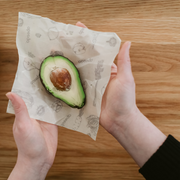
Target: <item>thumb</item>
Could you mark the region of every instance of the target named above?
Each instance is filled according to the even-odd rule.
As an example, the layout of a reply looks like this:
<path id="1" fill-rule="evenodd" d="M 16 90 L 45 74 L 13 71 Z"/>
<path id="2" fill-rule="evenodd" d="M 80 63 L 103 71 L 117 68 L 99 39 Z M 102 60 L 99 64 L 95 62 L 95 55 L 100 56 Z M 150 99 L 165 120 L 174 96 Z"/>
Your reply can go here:
<path id="1" fill-rule="evenodd" d="M 131 64 L 130 60 L 129 51 L 131 44 L 132 43 L 128 41 L 126 42 L 125 42 L 119 52 L 117 59 L 117 75 L 119 78 L 122 77 L 126 79 L 131 79 L 133 77 L 131 68 Z"/>
<path id="2" fill-rule="evenodd" d="M 10 101 L 11 101 L 14 108 L 16 119 L 18 119 L 19 122 L 29 121 L 30 119 L 27 108 L 25 103 L 17 94 L 9 92 L 9 93 L 6 94 L 6 95 Z"/>

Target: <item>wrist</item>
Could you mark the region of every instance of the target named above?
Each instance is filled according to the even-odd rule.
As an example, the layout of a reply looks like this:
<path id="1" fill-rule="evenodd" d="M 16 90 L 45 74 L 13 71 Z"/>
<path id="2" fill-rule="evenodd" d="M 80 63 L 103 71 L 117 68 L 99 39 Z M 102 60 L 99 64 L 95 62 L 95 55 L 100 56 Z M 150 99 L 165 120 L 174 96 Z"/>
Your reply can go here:
<path id="1" fill-rule="evenodd" d="M 26 179 L 31 180 L 44 180 L 51 166 L 49 164 L 42 162 L 44 161 L 37 160 L 36 162 L 30 161 L 32 160 L 22 159 L 18 158 L 18 159 L 14 168 L 8 180 L 15 179 L 22 180 Z"/>
<path id="2" fill-rule="evenodd" d="M 40 179 L 38 180 L 45 179 L 46 175 L 49 170 L 51 166 L 45 162 L 45 161 L 40 158 L 35 160 L 28 159 L 22 158 L 24 157 L 20 158 L 18 156 L 17 162 L 16 164 L 18 168 L 23 168 L 25 172 L 28 172 L 28 170 L 30 174 L 34 175 L 34 177 L 38 177 Z"/>
<path id="3" fill-rule="evenodd" d="M 114 117 L 113 124 L 111 127 L 110 131 L 109 132 L 117 139 L 120 134 L 121 132 L 121 134 L 125 134 L 125 131 L 128 131 L 130 125 L 131 126 L 132 121 L 133 122 L 137 120 L 140 115 L 141 114 L 142 114 L 138 108 L 136 105 L 131 111 L 132 112 L 126 113 L 125 113 L 122 115 Z"/>
<path id="4" fill-rule="evenodd" d="M 167 137 L 142 114 L 138 108 L 132 113 L 128 116 L 123 118 L 128 118 L 123 120 L 123 123 L 117 124 L 116 129 L 111 133 L 125 149 L 133 158 L 137 164 L 141 167 L 142 167 L 147 160 L 152 156 L 163 143 Z"/>

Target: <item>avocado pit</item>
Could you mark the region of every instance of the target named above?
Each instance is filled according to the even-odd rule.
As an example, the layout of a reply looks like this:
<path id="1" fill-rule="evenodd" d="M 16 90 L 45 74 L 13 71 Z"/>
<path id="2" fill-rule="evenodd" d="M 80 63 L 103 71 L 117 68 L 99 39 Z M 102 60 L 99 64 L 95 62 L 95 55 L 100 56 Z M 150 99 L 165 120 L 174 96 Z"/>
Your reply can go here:
<path id="1" fill-rule="evenodd" d="M 51 71 L 50 75 L 50 79 L 53 84 L 56 88 L 57 89 L 61 91 L 68 91 L 70 89 L 71 83 L 71 76 L 68 70 L 67 69 L 58 67 Z"/>

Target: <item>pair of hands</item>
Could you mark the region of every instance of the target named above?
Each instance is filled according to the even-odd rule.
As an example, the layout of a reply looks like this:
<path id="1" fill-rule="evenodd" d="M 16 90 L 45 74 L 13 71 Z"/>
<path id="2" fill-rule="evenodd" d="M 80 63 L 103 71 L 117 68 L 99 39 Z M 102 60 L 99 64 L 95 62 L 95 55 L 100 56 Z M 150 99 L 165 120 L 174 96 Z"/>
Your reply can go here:
<path id="1" fill-rule="evenodd" d="M 16 165 L 14 169 L 9 178 L 10 179 L 17 175 L 16 173 L 16 169 L 22 169 L 30 171 L 32 177 L 32 174 L 38 174 L 42 177 L 39 179 L 43 179 L 51 166 L 52 166 L 55 156 L 57 147 L 58 137 L 58 127 L 55 125 L 36 120 L 29 117 L 28 111 L 24 102 L 19 96 L 13 93 L 7 93 L 7 96 L 12 103 L 15 111 L 15 119 L 13 127 L 13 133 L 15 141 L 17 145 L 18 151 L 18 157 Z M 131 42 L 125 42 L 122 47 L 118 54 L 117 61 L 117 66 L 113 63 L 111 70 L 111 75 L 110 79 L 103 96 L 102 102 L 100 119 L 100 123 L 108 132 L 112 134 L 119 129 L 123 130 L 128 124 L 128 117 L 133 115 L 137 110 L 136 102 L 135 97 L 135 86 L 134 79 L 132 74 L 129 53 Z M 87 28 L 84 24 L 78 22 L 76 26 Z M 22 178 L 18 176 L 19 179 Z"/>

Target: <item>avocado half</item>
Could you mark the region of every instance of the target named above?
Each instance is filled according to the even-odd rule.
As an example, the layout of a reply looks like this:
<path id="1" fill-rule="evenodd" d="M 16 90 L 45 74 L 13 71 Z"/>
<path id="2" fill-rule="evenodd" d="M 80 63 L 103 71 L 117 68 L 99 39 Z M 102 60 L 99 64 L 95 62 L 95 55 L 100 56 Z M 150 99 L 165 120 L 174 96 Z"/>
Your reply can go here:
<path id="1" fill-rule="evenodd" d="M 49 56 L 46 58 L 44 60 L 41 64 L 40 71 L 40 79 L 43 85 L 48 92 L 55 97 L 65 102 L 65 103 L 73 108 L 77 108 L 79 109 L 83 107 L 85 105 L 86 99 L 85 93 L 81 82 L 80 75 L 77 69 L 73 63 L 67 58 L 63 56 L 59 55 L 55 56 Z"/>

